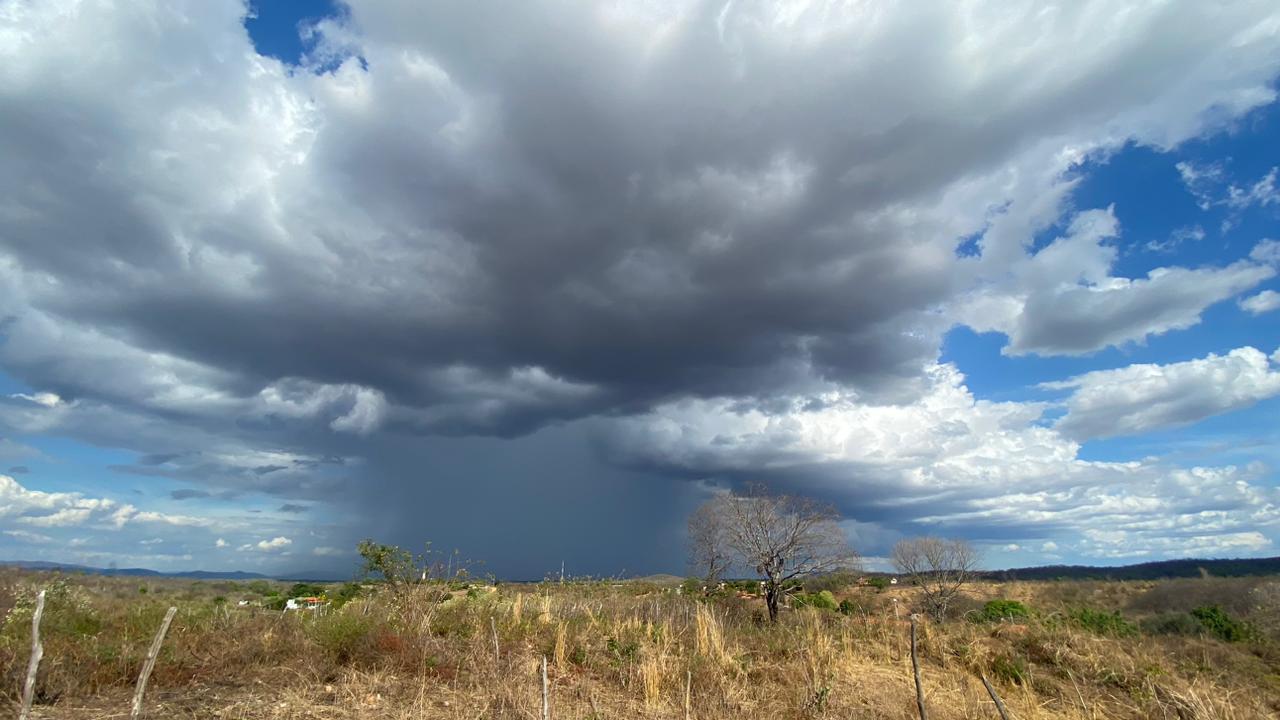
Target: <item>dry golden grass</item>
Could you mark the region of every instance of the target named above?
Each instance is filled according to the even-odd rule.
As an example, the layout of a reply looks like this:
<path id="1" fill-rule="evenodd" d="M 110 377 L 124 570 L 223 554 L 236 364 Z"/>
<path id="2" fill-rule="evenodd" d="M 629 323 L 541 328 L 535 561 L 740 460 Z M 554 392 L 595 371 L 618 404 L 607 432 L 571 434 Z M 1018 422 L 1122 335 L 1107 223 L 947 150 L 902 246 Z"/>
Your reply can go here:
<path id="1" fill-rule="evenodd" d="M 233 606 L 246 591 L 243 585 L 161 581 L 141 595 L 136 579 L 70 578 L 67 597 L 50 606 L 35 718 L 126 718 L 130 688 L 164 606 L 181 608 L 151 681 L 148 700 L 150 717 L 264 720 L 354 718 L 539 718 L 540 662 L 547 657 L 553 718 L 683 718 L 686 676 L 690 677 L 693 718 L 877 718 L 905 720 L 916 716 L 904 617 L 895 617 L 893 598 L 903 607 L 912 601 L 910 588 L 850 588 L 836 595 L 859 606 L 848 615 L 810 609 L 786 612 L 776 627 L 762 622 L 759 602 L 733 597 L 698 601 L 649 584 L 592 582 L 503 586 L 499 592 L 445 593 L 440 586 L 418 588 L 400 604 L 378 593 L 321 613 L 283 613 Z M 1155 583 L 1013 583 L 976 585 L 969 604 L 996 597 L 1022 599 L 1039 612 L 1023 624 L 956 621 L 922 625 L 920 640 L 926 698 L 932 720 L 997 717 L 980 675 L 991 677 L 1015 718 L 1069 720 L 1133 719 L 1234 720 L 1277 717 L 1280 695 L 1274 639 L 1233 645 L 1202 637 L 1111 637 L 1092 634 L 1060 620 L 1067 608 L 1087 602 L 1103 610 L 1124 610 L 1161 586 Z M 8 702 L 15 702 L 29 642 L 18 610 L 0 633 L 0 669 Z M 0 574 L 0 611 L 8 614 L 17 596 L 54 580 L 49 574 Z M 214 604 L 216 594 L 232 602 Z"/>

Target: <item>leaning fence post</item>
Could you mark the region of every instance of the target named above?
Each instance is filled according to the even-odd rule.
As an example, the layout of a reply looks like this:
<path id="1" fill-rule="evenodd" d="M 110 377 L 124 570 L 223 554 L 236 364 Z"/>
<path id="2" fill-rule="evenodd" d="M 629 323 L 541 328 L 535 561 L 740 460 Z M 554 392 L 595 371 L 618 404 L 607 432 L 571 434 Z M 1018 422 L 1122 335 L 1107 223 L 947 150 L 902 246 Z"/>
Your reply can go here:
<path id="1" fill-rule="evenodd" d="M 999 714 L 1003 720 L 1009 720 L 1007 710 L 997 693 L 984 674 L 980 677 L 990 696 L 995 704 Z"/>
<path id="2" fill-rule="evenodd" d="M 26 678 L 23 689 L 22 702 L 18 720 L 27 720 L 33 700 L 35 683 L 39 664 L 43 654 L 43 648 L 39 635 L 39 629 L 45 602 L 46 592 L 42 589 L 37 596 L 37 601 L 32 620 L 32 648 Z"/>
<path id="3" fill-rule="evenodd" d="M 920 720 L 927 720 L 927 711 L 925 705 L 917 652 L 917 615 L 913 612 L 910 617 L 910 647 L 916 692 L 916 698 Z"/>
<path id="4" fill-rule="evenodd" d="M 686 670 L 686 682 L 684 698 L 684 716 L 685 720 L 690 720 L 691 716 L 691 670 Z"/>
<path id="5" fill-rule="evenodd" d="M 550 716 L 549 709 L 549 689 L 547 671 L 547 660 L 545 654 L 542 658 L 541 669 L 542 693 L 542 720 L 549 720 Z"/>
<path id="6" fill-rule="evenodd" d="M 496 619 L 491 615 L 491 628 L 494 651 L 495 667 L 500 661 L 500 655 L 498 635 L 496 629 Z"/>
<path id="7" fill-rule="evenodd" d="M 149 676 L 153 669 L 165 636 L 173 618 L 177 611 L 177 607 L 170 607 L 167 612 L 148 652 L 145 663 L 138 678 L 132 705 L 131 720 L 137 720 L 141 715 L 144 695 Z"/>

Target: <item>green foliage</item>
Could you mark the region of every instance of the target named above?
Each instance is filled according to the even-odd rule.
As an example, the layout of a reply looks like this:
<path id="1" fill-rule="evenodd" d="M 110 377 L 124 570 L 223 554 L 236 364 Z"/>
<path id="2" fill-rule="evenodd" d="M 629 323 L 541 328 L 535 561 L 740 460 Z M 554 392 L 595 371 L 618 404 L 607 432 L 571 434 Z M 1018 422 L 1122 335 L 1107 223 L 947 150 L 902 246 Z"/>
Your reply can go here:
<path id="1" fill-rule="evenodd" d="M 1022 657 L 1010 655 L 998 655 L 993 660 L 991 669 L 992 675 L 1007 682 L 1020 685 L 1025 685 L 1029 679 L 1029 669 L 1026 661 Z"/>
<path id="2" fill-rule="evenodd" d="M 1087 630 L 1096 634 L 1117 637 L 1130 637 L 1137 634 L 1138 628 L 1132 623 L 1124 619 L 1119 611 L 1109 613 L 1084 607 L 1071 610 L 1068 614 L 1069 619 L 1080 628 Z"/>
<path id="3" fill-rule="evenodd" d="M 890 578 L 884 576 L 870 576 L 866 581 L 868 585 L 881 592 L 891 586 Z"/>
<path id="4" fill-rule="evenodd" d="M 1200 635 L 1205 629 L 1198 620 L 1187 613 L 1164 613 L 1143 619 L 1140 624 L 1142 631 L 1150 635 Z"/>
<path id="5" fill-rule="evenodd" d="M 330 597 L 331 601 L 335 607 L 340 607 L 362 595 L 363 589 L 359 583 L 351 582 L 347 582 L 337 589 Z"/>
<path id="6" fill-rule="evenodd" d="M 1003 599 L 987 601 L 978 616 L 980 620 L 990 622 L 1028 618 L 1030 614 L 1029 609 L 1022 603 L 1018 601 Z"/>
<path id="7" fill-rule="evenodd" d="M 373 628 L 373 620 L 358 613 L 335 612 L 318 617 L 309 629 L 310 636 L 322 650 L 338 663 L 345 663 L 360 655 L 370 645 Z"/>
<path id="8" fill-rule="evenodd" d="M 1209 632 L 1225 642 L 1242 642 L 1252 639 L 1254 635 L 1252 628 L 1246 624 L 1230 617 L 1217 605 L 1196 608 L 1189 613 Z"/>
<path id="9" fill-rule="evenodd" d="M 44 588 L 46 595 L 41 627 L 42 633 L 50 637 L 59 636 L 79 638 L 96 636 L 102 627 L 102 622 L 89 603 L 88 596 L 80 586 L 70 584 L 65 579 L 56 579 Z M 24 638 L 30 634 L 30 624 L 37 601 L 38 589 L 30 587 L 19 587 L 15 593 L 13 606 L 5 616 L 3 627 L 5 635 Z"/>
<path id="10" fill-rule="evenodd" d="M 850 600 L 846 599 L 840 601 L 837 610 L 842 615 L 852 615 L 861 611 L 862 607 L 858 604 Z"/>
<path id="11" fill-rule="evenodd" d="M 248 583 L 247 588 L 249 591 L 261 596 L 268 596 L 274 592 L 272 585 L 268 581 L 259 579 Z"/>
<path id="12" fill-rule="evenodd" d="M 823 591 L 814 593 L 800 593 L 793 596 L 792 600 L 795 606 L 800 607 L 806 606 L 824 610 L 838 610 L 838 604 L 833 595 L 828 589 Z"/>
<path id="13" fill-rule="evenodd" d="M 299 582 L 294 584 L 289 590 L 286 597 L 291 598 L 310 597 L 321 596 L 325 594 L 324 588 L 319 585 Z"/>
<path id="14" fill-rule="evenodd" d="M 285 609 L 288 599 L 276 592 L 274 592 L 263 598 L 262 605 L 265 609 L 281 611 Z"/>
<path id="15" fill-rule="evenodd" d="M 702 593 L 703 583 L 701 579 L 691 577 L 684 580 L 680 586 L 681 592 L 686 595 L 695 596 Z"/>
<path id="16" fill-rule="evenodd" d="M 640 647 L 639 643 L 634 641 L 623 642 L 618 639 L 610 636 L 606 641 L 606 648 L 612 657 L 614 661 L 621 663 L 634 661 L 638 658 Z"/>
<path id="17" fill-rule="evenodd" d="M 364 562 L 362 569 L 365 576 L 377 576 L 391 585 L 408 585 L 418 579 L 419 570 L 413 554 L 397 546 L 377 543 L 368 538 L 359 543 L 357 549 Z"/>

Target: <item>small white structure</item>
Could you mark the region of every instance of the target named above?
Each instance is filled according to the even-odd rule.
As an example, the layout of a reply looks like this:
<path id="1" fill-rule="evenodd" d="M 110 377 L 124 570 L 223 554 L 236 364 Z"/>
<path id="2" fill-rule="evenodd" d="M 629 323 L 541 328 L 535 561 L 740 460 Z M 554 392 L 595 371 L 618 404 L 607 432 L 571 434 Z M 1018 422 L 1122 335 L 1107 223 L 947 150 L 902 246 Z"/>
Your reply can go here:
<path id="1" fill-rule="evenodd" d="M 898 584 L 898 580 L 896 577 L 890 579 L 890 585 L 894 585 Z"/>

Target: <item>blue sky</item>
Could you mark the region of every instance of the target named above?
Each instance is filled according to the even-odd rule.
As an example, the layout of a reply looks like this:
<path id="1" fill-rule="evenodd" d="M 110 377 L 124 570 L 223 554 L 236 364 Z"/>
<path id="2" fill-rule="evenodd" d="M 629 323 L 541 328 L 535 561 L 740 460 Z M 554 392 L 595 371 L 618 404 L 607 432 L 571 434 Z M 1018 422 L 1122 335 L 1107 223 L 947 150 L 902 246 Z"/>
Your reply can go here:
<path id="1" fill-rule="evenodd" d="M 1280 38 L 1268 3 L 1129 9 L 1100 3 L 1116 32 L 1084 47 L 1073 32 L 1097 20 L 1078 4 L 1046 5 L 1052 24 L 996 3 L 925 15 L 897 7 L 874 24 L 807 5 L 620 7 L 529 4 L 517 10 L 399 2 L 176 2 L 169 11 L 63 0 L 6 16 L 0 90 L 23 110 L 0 124 L 0 149 L 14 161 L 0 176 L 0 364 L 0 557 L 177 569 L 350 572 L 358 538 L 455 548 L 502 576 L 535 577 L 565 564 L 580 573 L 681 571 L 684 516 L 700 501 L 753 479 L 827 499 L 843 512 L 852 544 L 877 568 L 896 539 L 925 532 L 963 537 L 982 547 L 988 567 L 1280 554 L 1280 185 Z"/>

